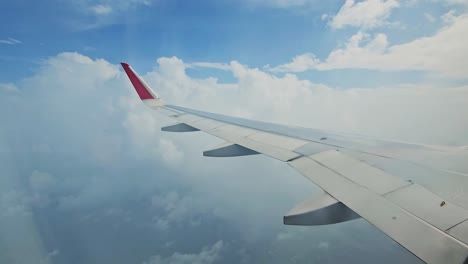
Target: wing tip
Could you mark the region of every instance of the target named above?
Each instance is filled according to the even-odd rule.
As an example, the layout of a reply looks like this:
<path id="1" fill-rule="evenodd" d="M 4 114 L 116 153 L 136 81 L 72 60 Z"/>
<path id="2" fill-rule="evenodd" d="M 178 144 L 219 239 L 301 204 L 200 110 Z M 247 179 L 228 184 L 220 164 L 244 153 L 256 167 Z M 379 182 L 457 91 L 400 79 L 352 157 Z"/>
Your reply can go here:
<path id="1" fill-rule="evenodd" d="M 130 66 L 129 64 L 125 62 L 121 62 L 121 65 L 123 68 L 134 88 L 139 96 L 141 100 L 154 99 L 159 100 L 159 98 L 143 80 L 138 75 Z"/>

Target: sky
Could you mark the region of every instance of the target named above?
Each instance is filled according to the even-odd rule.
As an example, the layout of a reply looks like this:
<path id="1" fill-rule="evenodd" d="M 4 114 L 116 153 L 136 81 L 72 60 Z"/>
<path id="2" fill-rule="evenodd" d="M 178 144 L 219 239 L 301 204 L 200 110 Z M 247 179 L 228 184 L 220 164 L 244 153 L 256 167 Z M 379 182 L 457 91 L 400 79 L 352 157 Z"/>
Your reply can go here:
<path id="1" fill-rule="evenodd" d="M 223 159 L 204 158 L 201 152 L 222 142 L 200 133 L 173 134 L 160 132 L 160 127 L 174 122 L 151 111 L 140 102 L 118 62 L 127 61 L 165 101 L 182 106 L 265 121 L 433 144 L 468 146 L 468 2 L 464 0 L 374 0 L 352 1 L 285 0 L 193 1 L 166 0 L 30 1 L 0 1 L 0 231 L 0 263 L 135 263 L 139 264 L 220 263 L 421 263 L 418 259 L 362 219 L 340 224 L 317 227 L 283 226 L 281 217 L 298 203 L 319 192 L 317 187 L 285 164 L 260 156 Z"/>

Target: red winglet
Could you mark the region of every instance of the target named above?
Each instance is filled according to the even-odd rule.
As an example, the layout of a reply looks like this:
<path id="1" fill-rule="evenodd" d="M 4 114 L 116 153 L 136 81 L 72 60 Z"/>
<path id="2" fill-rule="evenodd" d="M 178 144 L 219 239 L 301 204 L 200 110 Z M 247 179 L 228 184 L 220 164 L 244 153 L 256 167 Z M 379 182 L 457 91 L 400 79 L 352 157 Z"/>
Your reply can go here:
<path id="1" fill-rule="evenodd" d="M 152 99 L 159 99 L 150 89 L 144 82 L 133 70 L 127 63 L 122 62 L 121 64 L 132 84 L 141 99 L 141 100 Z"/>

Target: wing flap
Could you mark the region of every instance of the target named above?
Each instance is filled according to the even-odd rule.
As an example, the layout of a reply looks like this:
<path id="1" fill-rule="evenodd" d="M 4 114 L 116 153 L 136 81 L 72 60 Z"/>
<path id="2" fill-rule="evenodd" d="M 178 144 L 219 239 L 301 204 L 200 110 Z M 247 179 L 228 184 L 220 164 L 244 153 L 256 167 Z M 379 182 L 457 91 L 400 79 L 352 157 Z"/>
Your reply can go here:
<path id="1" fill-rule="evenodd" d="M 343 204 L 331 196 L 327 193 L 323 192 L 317 197 L 315 196 L 299 204 L 290 211 L 283 219 L 285 225 L 325 225 L 339 223 L 360 218 L 360 216 Z"/>
<path id="2" fill-rule="evenodd" d="M 326 167 L 354 182 L 384 197 L 398 206 L 420 218 L 439 229 L 445 231 L 454 226 L 468 219 L 468 211 L 449 202 L 440 197 L 421 186 L 394 176 L 385 172 L 362 161 L 352 158 L 337 151 L 326 151 L 309 157 Z"/>
<path id="3" fill-rule="evenodd" d="M 301 157 L 288 163 L 306 177 L 372 224 L 424 261 L 430 263 L 463 263 L 468 257 L 468 247 L 460 241 L 450 236 L 410 213 L 369 189 L 356 183 L 334 171 L 322 165 L 310 157 Z"/>

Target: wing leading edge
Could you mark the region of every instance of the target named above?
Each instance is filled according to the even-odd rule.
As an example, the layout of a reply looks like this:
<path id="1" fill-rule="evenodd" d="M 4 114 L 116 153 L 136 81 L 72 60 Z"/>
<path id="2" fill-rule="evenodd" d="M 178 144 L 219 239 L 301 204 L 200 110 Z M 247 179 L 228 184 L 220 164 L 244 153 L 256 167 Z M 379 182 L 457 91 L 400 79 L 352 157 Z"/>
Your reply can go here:
<path id="1" fill-rule="evenodd" d="M 165 104 L 157 95 L 127 63 L 121 63 L 124 69 L 141 100 L 149 107 L 176 120 L 178 124 L 163 128 L 163 131 L 174 132 L 202 131 L 225 140 L 224 144 L 206 152 L 206 156 L 227 157 L 262 154 L 287 163 L 326 192 L 317 201 L 307 201 L 292 210 L 285 218 L 285 224 L 315 225 L 337 223 L 362 217 L 426 263 L 468 263 L 468 205 L 456 201 L 452 202 L 414 182 L 405 180 L 362 159 L 363 154 L 399 163 L 399 155 L 402 149 L 416 154 L 435 155 L 441 150 L 408 143 L 373 140 L 372 144 L 366 144 L 366 140 L 359 136 L 351 136 L 317 130 L 300 130 L 290 127 L 226 116 Z M 464 180 L 463 173 L 440 170 L 439 172 L 449 173 L 451 177 Z M 394 153 L 383 148 L 374 148 L 375 142 L 398 149 Z M 406 156 L 401 161 L 417 162 Z M 329 218 L 316 218 L 325 215 Z"/>

